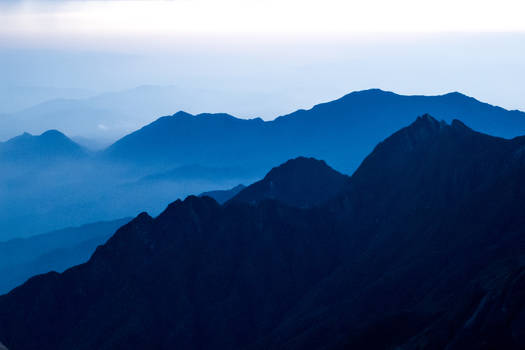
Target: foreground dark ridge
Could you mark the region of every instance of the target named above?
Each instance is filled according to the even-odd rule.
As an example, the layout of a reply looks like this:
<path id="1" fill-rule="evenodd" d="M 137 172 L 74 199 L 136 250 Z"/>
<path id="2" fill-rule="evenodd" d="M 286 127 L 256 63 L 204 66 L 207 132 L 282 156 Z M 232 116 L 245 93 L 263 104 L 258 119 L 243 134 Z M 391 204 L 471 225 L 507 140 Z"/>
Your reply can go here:
<path id="1" fill-rule="evenodd" d="M 414 349 L 522 349 L 525 345 L 525 219 L 521 209 L 525 204 L 525 138 L 506 140 L 476 133 L 457 120 L 448 125 L 425 115 L 379 144 L 358 169 L 343 190 L 327 203 L 312 209 L 301 209 L 272 200 L 252 203 L 232 202 L 222 207 L 210 198 L 191 197 L 173 203 L 155 220 L 144 213 L 122 228 L 103 246 L 99 247 L 88 263 L 73 268 L 62 274 L 52 273 L 36 277 L 0 299 L 0 340 L 11 349 L 174 349 L 292 349 L 391 348 Z"/>
<path id="2" fill-rule="evenodd" d="M 24 239 L 15 239 L 0 243 L 0 290 L 0 294 L 6 293 L 35 275 L 51 271 L 63 271 L 70 267 L 87 261 L 97 246 L 104 243 L 120 227 L 131 220 L 131 218 L 123 218 L 118 220 L 94 223 L 63 229 L 29 237 Z"/>

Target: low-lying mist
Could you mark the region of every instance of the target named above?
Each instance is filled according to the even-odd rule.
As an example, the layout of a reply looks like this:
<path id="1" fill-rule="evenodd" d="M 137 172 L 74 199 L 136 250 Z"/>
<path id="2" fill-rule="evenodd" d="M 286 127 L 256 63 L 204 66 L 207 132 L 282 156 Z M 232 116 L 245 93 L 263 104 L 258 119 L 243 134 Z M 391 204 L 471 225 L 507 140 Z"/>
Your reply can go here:
<path id="1" fill-rule="evenodd" d="M 149 168 L 139 169 L 127 166 L 110 164 L 99 160 L 87 159 L 83 160 L 62 161 L 43 167 L 32 164 L 0 164 L 0 240 L 27 236 L 65 227 L 135 215 L 146 210 L 153 216 L 161 212 L 170 202 L 191 194 L 198 194 L 205 191 L 230 188 L 242 183 L 251 183 L 257 178 L 253 175 L 240 172 L 238 176 L 229 171 L 225 176 L 209 176 L 209 168 L 202 168 L 202 174 L 193 169 L 182 168 L 172 177 Z"/>

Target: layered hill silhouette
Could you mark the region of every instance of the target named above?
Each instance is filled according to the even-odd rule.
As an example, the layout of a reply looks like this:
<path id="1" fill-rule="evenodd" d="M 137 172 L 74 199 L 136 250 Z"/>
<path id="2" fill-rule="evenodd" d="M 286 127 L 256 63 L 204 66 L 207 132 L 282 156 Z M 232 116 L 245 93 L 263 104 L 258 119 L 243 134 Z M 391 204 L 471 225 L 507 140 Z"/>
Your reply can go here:
<path id="1" fill-rule="evenodd" d="M 352 174 L 377 143 L 411 122 L 418 116 L 428 112 L 449 123 L 457 117 L 476 129 L 490 134 L 509 138 L 525 133 L 524 113 L 495 107 L 458 93 L 453 93 L 440 96 L 404 96 L 375 89 L 351 93 L 337 100 L 317 105 L 309 110 L 301 110 L 271 121 L 241 119 L 225 114 L 205 114 L 193 115 L 182 112 L 161 118 L 122 138 L 104 150 L 78 157 L 78 145 L 65 144 L 48 152 L 43 147 L 0 147 L 10 149 L 0 153 L 0 188 L 6 195 L 0 197 L 0 239 L 7 239 L 117 217 L 134 216 L 144 209 L 156 216 L 174 199 L 215 189 L 230 188 L 240 183 L 248 184 L 263 177 L 270 168 L 299 156 L 313 157 L 323 160 L 342 173 Z M 151 101 L 161 112 L 171 105 L 172 88 L 160 89 L 146 86 L 132 91 L 97 96 L 89 99 L 90 109 L 83 115 L 69 114 L 67 108 L 51 108 L 49 112 L 59 120 L 67 118 L 67 128 L 84 129 L 83 121 L 95 128 L 106 115 L 98 110 L 122 110 L 125 115 L 145 113 Z M 10 162 L 8 172 L 4 166 L 6 159 L 18 160 L 26 159 L 23 164 Z M 45 114 L 41 117 L 47 125 L 54 120 Z M 58 101 L 60 106 L 67 107 L 67 101 Z M 28 120 L 40 117 L 32 114 Z"/>
<path id="2" fill-rule="evenodd" d="M 37 136 L 25 133 L 0 144 L 0 164 L 11 163 L 36 164 L 63 161 L 71 161 L 87 158 L 87 152 L 80 146 L 59 131 L 55 130 L 49 130 Z"/>
<path id="3" fill-rule="evenodd" d="M 240 116 L 249 115 L 253 105 L 263 106 L 262 113 L 268 115 L 274 110 L 282 110 L 283 106 L 291 109 L 297 102 L 276 92 L 262 95 L 250 91 L 231 93 L 210 89 L 197 89 L 186 86 L 171 86 L 143 85 L 134 88 L 98 94 L 87 91 L 67 89 L 0 88 L 0 140 L 5 140 L 23 132 L 39 134 L 49 129 L 59 129 L 66 134 L 81 141 L 83 145 L 107 145 L 134 130 L 156 119 L 156 117 L 173 113 L 179 110 L 184 110 L 193 113 L 200 113 L 208 111 L 225 111 Z"/>
<path id="4" fill-rule="evenodd" d="M 346 173 L 352 173 L 376 144 L 397 130 L 411 123 L 417 116 L 427 113 L 450 123 L 453 119 L 460 119 L 475 129 L 496 136 L 510 138 L 525 134 L 525 112 L 509 111 L 484 103 L 459 93 L 454 93 L 438 96 L 405 96 L 376 89 L 351 93 L 337 100 L 317 105 L 309 110 L 300 110 L 267 122 L 257 119 L 239 119 L 227 114 L 205 114 L 193 115 L 182 112 L 161 118 L 112 144 L 103 154 L 106 159 L 140 165 L 162 164 L 169 162 L 180 164 L 196 164 L 218 166 L 241 165 L 262 170 L 301 155 L 323 159 L 336 168 Z"/>
<path id="5" fill-rule="evenodd" d="M 264 200 L 273 199 L 292 206 L 302 208 L 312 207 L 323 203 L 332 198 L 340 192 L 348 182 L 349 177 L 338 172 L 328 166 L 325 162 L 312 158 L 298 157 L 287 162 L 273 169 L 261 180 L 253 184 L 242 190 L 230 200 L 240 202 L 245 202 L 254 204 Z"/>
<path id="6" fill-rule="evenodd" d="M 63 272 L 38 276 L 0 298 L 0 341 L 11 349 L 174 349 L 298 349 L 389 348 L 466 349 L 522 349 L 525 344 L 525 219 L 521 211 L 525 204 L 525 138 L 506 140 L 475 132 L 456 119 L 450 125 L 425 115 L 377 145 L 339 192 L 323 204 L 310 208 L 298 208 L 282 202 L 279 194 L 251 203 L 233 200 L 222 206 L 209 197 L 192 197 L 174 202 L 156 219 L 143 212 L 120 230 L 85 263 Z M 303 177 L 311 176 L 305 167 Z"/>

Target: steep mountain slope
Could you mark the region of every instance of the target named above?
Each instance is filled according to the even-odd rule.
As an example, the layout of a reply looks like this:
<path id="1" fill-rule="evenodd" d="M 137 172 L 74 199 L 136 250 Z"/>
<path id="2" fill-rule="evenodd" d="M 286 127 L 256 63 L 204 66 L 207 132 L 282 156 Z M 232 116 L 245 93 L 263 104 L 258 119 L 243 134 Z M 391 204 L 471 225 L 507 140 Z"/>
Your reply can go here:
<path id="1" fill-rule="evenodd" d="M 247 187 L 230 200 L 243 202 L 254 203 L 267 199 L 275 199 L 292 206 L 296 207 L 305 208 L 319 205 L 338 194 L 348 182 L 349 177 L 338 172 L 328 166 L 325 162 L 312 158 L 298 157 L 287 162 L 273 169 L 261 180 Z"/>
<path id="2" fill-rule="evenodd" d="M 239 183 L 239 185 L 227 190 L 220 190 L 210 191 L 204 192 L 199 195 L 199 197 L 210 197 L 212 198 L 220 204 L 222 204 L 229 200 L 239 193 L 241 191 L 247 187 Z"/>
<path id="3" fill-rule="evenodd" d="M 49 130 L 40 135 L 36 136 L 25 133 L 0 144 L 0 163 L 14 163 L 49 162 L 71 160 L 76 160 L 86 157 L 86 151 L 80 146 L 71 140 L 67 136 L 56 130 Z"/>
<path id="4" fill-rule="evenodd" d="M 338 218 L 343 225 L 350 227 L 349 244 L 356 246 L 348 254 L 355 254 L 350 263 L 319 286 L 283 324 L 261 344 L 261 348 L 294 348 L 311 347 L 384 349 L 399 348 L 459 349 L 464 348 L 522 348 L 525 340 L 522 332 L 525 297 L 518 287 L 525 282 L 523 274 L 525 251 L 524 221 L 519 209 L 525 204 L 523 176 L 525 172 L 523 153 L 525 139 L 520 138 L 510 141 L 475 133 L 456 120 L 450 126 L 426 116 L 378 145 L 354 175 L 345 195 L 333 203 L 332 212 L 340 213 L 341 205 L 348 216 Z"/>
<path id="5" fill-rule="evenodd" d="M 525 346 L 525 241 L 523 208 L 525 204 L 525 138 L 507 140 L 476 133 L 457 120 L 448 125 L 425 115 L 379 144 L 358 169 L 340 194 L 320 207 L 301 209 L 267 199 L 253 205 L 235 201 L 221 207 L 210 198 L 190 197 L 173 203 L 156 219 L 143 213 L 120 230 L 85 263 L 60 274 L 52 273 L 33 278 L 0 299 L 0 341 L 12 349 L 137 349 L 141 348 L 230 349 L 337 349 L 341 348 L 520 349 Z"/>
<path id="6" fill-rule="evenodd" d="M 69 228 L 21 239 L 16 239 L 0 243 L 0 273 L 3 277 L 0 281 L 0 294 L 5 293 L 24 282 L 29 278 L 35 275 L 51 271 L 61 272 L 70 267 L 87 261 L 98 245 L 102 244 L 120 227 L 132 219 L 126 218 L 112 221 L 89 224 L 78 227 Z"/>
<path id="7" fill-rule="evenodd" d="M 164 117 L 118 141 L 105 151 L 105 158 L 139 164 L 174 162 L 178 165 L 197 164 L 219 166 L 243 166 L 262 170 L 301 155 L 323 159 L 336 168 L 346 173 L 352 173 L 377 143 L 397 130 L 413 121 L 419 115 L 429 113 L 448 122 L 458 118 L 480 131 L 496 136 L 511 137 L 525 134 L 525 112 L 509 111 L 483 103 L 459 93 L 454 93 L 438 96 L 405 96 L 375 89 L 351 93 L 337 100 L 317 105 L 309 110 L 300 110 L 269 122 L 257 119 L 243 120 L 222 114 L 205 114 L 195 116 L 181 112 L 169 117 Z"/>
<path id="8" fill-rule="evenodd" d="M 36 346 L 59 349 L 72 346 L 79 349 L 95 346 L 99 349 L 133 347 L 182 348 L 241 348 L 258 332 L 265 333 L 281 319 L 286 308 L 321 278 L 321 274 L 335 264 L 335 255 L 317 254 L 316 238 L 322 231 L 308 235 L 313 241 L 307 242 L 305 233 L 296 227 L 305 227 L 311 220 L 302 212 L 284 207 L 281 215 L 279 207 L 266 203 L 257 208 L 228 206 L 224 208 L 209 198 L 190 197 L 183 202 L 176 202 L 155 220 L 144 213 L 119 230 L 105 246 L 97 250 L 89 263 L 66 271 L 63 275 L 49 274 L 34 278 L 24 285 L 22 294 L 17 288 L 0 301 L 2 307 L 0 336 L 11 349 L 21 348 L 32 349 Z M 32 339 L 23 339 L 14 333 L 24 319 L 30 324 L 40 323 L 32 332 Z M 30 312 L 39 306 L 39 318 L 55 310 L 55 317 L 46 324 L 31 320 Z M 43 300 L 38 297 L 21 309 L 15 306 L 25 298 L 21 294 L 32 295 L 37 290 L 42 291 Z M 288 272 L 309 264 L 318 268 L 308 271 L 297 271 L 297 275 L 291 276 Z M 90 329 L 90 339 L 76 340 L 85 333 L 86 326 Z M 83 315 L 81 321 L 64 309 L 69 308 L 77 315 Z M 133 316 L 130 316 L 129 301 L 134 299 Z M 61 336 L 49 334 L 50 329 L 60 330 Z M 253 312 L 265 308 L 264 315 Z M 108 336 L 102 334 L 113 328 Z M 40 344 L 37 339 L 45 341 L 46 345 Z M 100 318 L 102 311 L 107 317 Z M 280 240 L 281 246 L 274 245 Z"/>

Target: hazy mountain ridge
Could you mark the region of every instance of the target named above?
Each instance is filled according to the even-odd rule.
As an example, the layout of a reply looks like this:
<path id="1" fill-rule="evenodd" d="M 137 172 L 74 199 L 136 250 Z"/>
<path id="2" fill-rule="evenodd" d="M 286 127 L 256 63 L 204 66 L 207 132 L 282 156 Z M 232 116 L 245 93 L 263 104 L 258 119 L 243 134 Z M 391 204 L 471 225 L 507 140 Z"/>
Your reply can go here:
<path id="1" fill-rule="evenodd" d="M 123 227 L 93 255 L 89 262 L 60 274 L 39 275 L 0 299 L 0 340 L 12 349 L 123 348 L 215 348 L 294 349 L 387 348 L 484 349 L 498 348 L 521 349 L 525 343 L 525 299 L 524 290 L 525 222 L 521 210 L 525 204 L 525 138 L 507 140 L 476 133 L 457 120 L 448 125 L 425 115 L 377 145 L 353 175 L 342 192 L 318 208 L 298 209 L 274 200 L 262 200 L 254 205 L 233 201 L 221 207 L 213 199 L 192 197 L 173 203 L 155 219 L 144 213 Z M 35 338 L 28 339 L 23 329 L 29 323 Z M 66 311 L 74 304 L 74 313 Z M 88 327 L 91 337 L 84 337 Z"/>
<path id="2" fill-rule="evenodd" d="M 70 139 L 62 133 L 56 130 L 49 130 L 37 136 L 25 133 L 0 144 L 0 162 L 22 163 L 41 162 L 51 161 L 51 162 L 75 160 L 84 158 L 88 156 L 88 152 Z"/>
<path id="3" fill-rule="evenodd" d="M 223 114 L 205 114 L 194 116 L 184 112 L 177 113 L 170 117 L 164 117 L 123 138 L 107 149 L 103 154 L 109 159 L 139 164 L 170 161 L 228 165 L 236 165 L 242 162 L 246 166 L 263 169 L 301 155 L 323 159 L 344 172 L 351 173 L 378 142 L 424 113 L 429 113 L 448 122 L 459 118 L 476 129 L 495 136 L 510 138 L 525 134 L 525 112 L 509 111 L 478 101 L 473 98 L 457 93 L 435 96 L 406 96 L 376 89 L 351 93 L 337 100 L 317 105 L 309 110 L 302 110 L 264 122 L 260 119 L 246 120 Z"/>
<path id="4" fill-rule="evenodd" d="M 155 120 L 156 116 L 167 115 L 178 110 L 185 110 L 195 113 L 201 113 L 209 111 L 227 111 L 244 117 L 249 109 L 249 100 L 256 104 L 263 100 L 270 109 L 275 108 L 280 104 L 291 105 L 290 101 L 285 101 L 277 94 L 270 96 L 258 96 L 254 93 L 248 92 L 244 95 L 238 93 L 234 95 L 225 91 L 198 89 L 188 87 L 143 85 L 130 89 L 104 93 L 77 96 L 65 93 L 59 98 L 54 98 L 46 100 L 36 100 L 38 104 L 29 106 L 25 105 L 23 109 L 0 116 L 0 139 L 6 139 L 23 132 L 41 133 L 49 129 L 59 129 L 74 138 L 92 140 L 95 144 L 112 142 L 140 127 Z M 238 99 L 244 97 L 245 103 L 239 104 Z"/>
<path id="5" fill-rule="evenodd" d="M 45 171 L 30 171 L 26 168 L 12 167 L 0 175 L 0 189 L 5 188 L 7 196 L 0 200 L 0 227 L 14 235 L 22 235 L 28 232 L 43 231 L 88 222 L 132 215 L 144 209 L 157 214 L 173 199 L 218 188 L 229 188 L 240 183 L 249 183 L 261 177 L 269 168 L 299 156 L 321 158 L 340 172 L 351 174 L 380 141 L 426 112 L 434 112 L 441 119 L 450 122 L 455 118 L 460 118 L 475 129 L 501 136 L 512 137 L 525 132 L 523 113 L 509 111 L 483 103 L 458 93 L 436 96 L 405 96 L 374 89 L 351 93 L 338 100 L 318 105 L 311 109 L 299 111 L 272 121 L 238 119 L 226 114 L 204 114 L 196 116 L 182 112 L 158 120 L 122 138 L 104 150 L 94 153 L 81 161 L 63 162 Z M 238 169 L 242 173 L 219 181 L 210 181 L 206 177 L 213 173 L 204 169 Z M 183 169 L 189 166 L 199 166 L 204 171 L 193 179 L 182 178 L 175 172 L 170 180 L 169 171 L 176 169 Z M 117 97 L 110 95 L 103 98 L 105 104 L 113 101 L 120 104 Z M 141 93 L 139 89 L 131 94 L 136 102 L 145 103 L 135 95 Z M 154 96 L 155 88 L 144 87 L 150 94 Z M 65 183 L 57 183 L 56 178 L 63 178 Z"/>
<path id="6" fill-rule="evenodd" d="M 138 130 L 122 138 L 102 152 L 102 156 L 106 159 L 119 162 L 123 161 L 132 164 L 144 164 L 171 162 L 179 165 L 190 164 L 204 164 L 214 166 L 240 164 L 246 160 L 246 155 L 252 152 L 257 154 L 263 150 L 264 145 L 256 143 L 264 136 L 259 127 L 265 124 L 261 119 L 239 119 L 227 114 L 200 114 L 195 116 L 182 111 L 170 116 L 162 117 Z M 243 145 L 242 148 L 231 149 L 232 142 L 237 146 Z"/>
<path id="7" fill-rule="evenodd" d="M 210 197 L 212 198 L 220 204 L 224 203 L 232 198 L 241 191 L 246 188 L 246 186 L 242 184 L 240 184 L 230 189 L 209 191 L 201 193 L 198 197 Z"/>
<path id="8" fill-rule="evenodd" d="M 81 89 L 67 88 L 58 88 L 38 86 L 4 86 L 0 88 L 0 114 L 10 114 L 53 99 L 62 98 L 66 98 L 70 99 L 75 98 L 87 98 L 95 94 L 93 91 Z"/>

